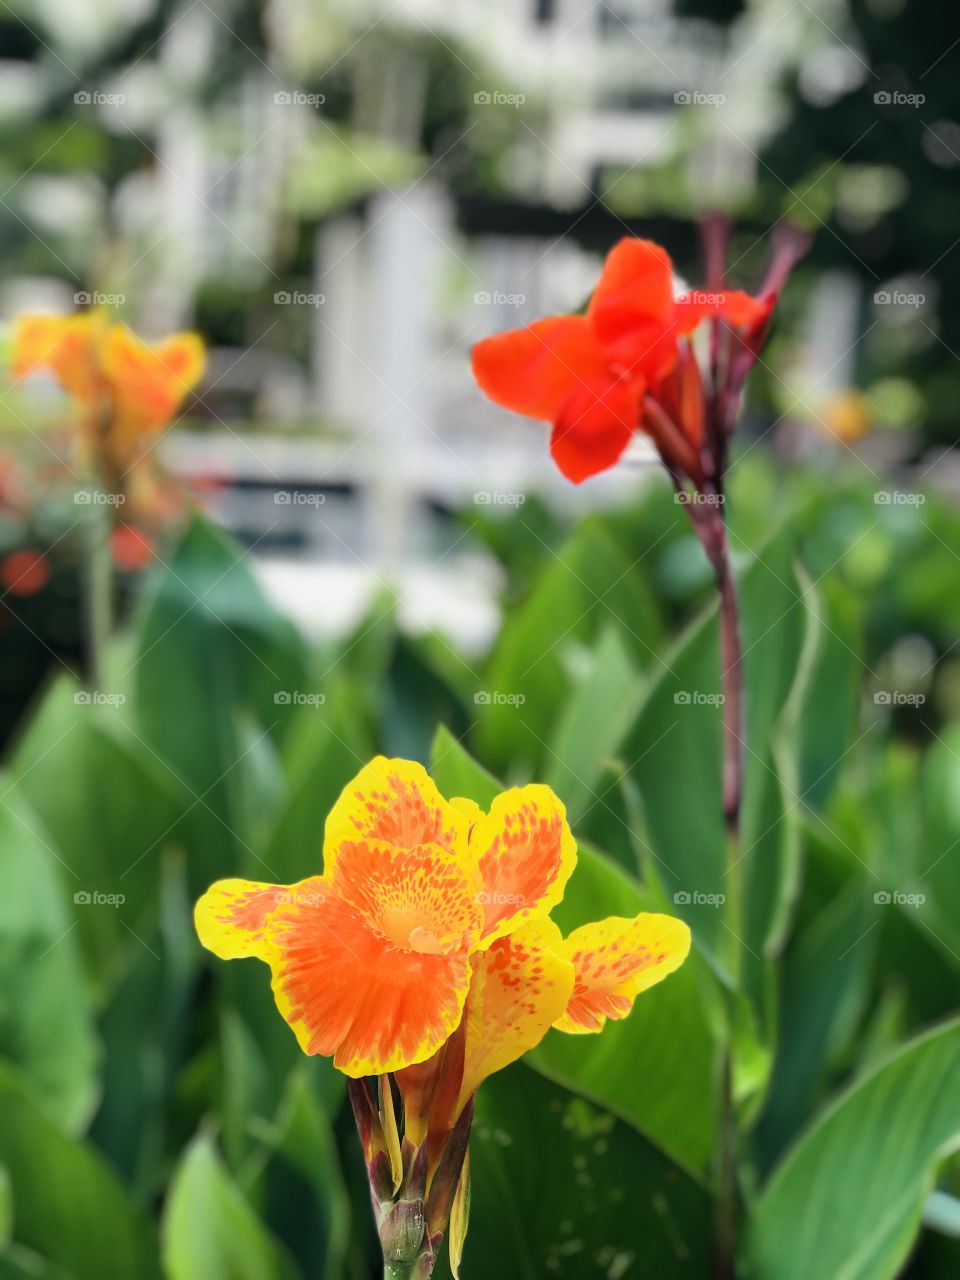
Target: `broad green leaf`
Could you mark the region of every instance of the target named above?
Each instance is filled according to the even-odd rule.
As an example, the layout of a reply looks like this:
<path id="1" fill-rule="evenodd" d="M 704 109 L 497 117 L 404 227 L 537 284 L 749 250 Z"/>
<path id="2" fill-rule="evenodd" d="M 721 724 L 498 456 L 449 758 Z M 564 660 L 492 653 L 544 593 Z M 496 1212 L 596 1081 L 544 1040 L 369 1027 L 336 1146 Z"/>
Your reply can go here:
<path id="1" fill-rule="evenodd" d="M 256 830 L 278 798 L 279 775 L 273 752 L 285 725 L 284 711 L 298 696 L 311 696 L 303 647 L 289 622 L 272 609 L 246 565 L 244 553 L 221 532 L 199 518 L 194 520 L 158 579 L 142 621 L 135 660 L 136 732 L 164 762 L 179 785 L 184 810 L 181 837 L 188 845 L 192 887 L 201 892 L 217 875 L 236 874 L 243 868 L 257 875 Z"/>
<path id="2" fill-rule="evenodd" d="M 553 1030 L 528 1059 L 538 1070 L 599 1103 L 637 1129 L 693 1175 L 703 1177 L 709 1164 L 716 1126 L 715 1043 L 708 1019 L 710 998 L 709 979 L 698 956 L 692 953 L 680 970 L 638 998 L 630 1015 L 622 1021 L 609 1021 L 601 1033 L 574 1037 Z M 552 914 L 565 933 L 590 921 L 613 915 L 631 916 L 646 910 L 659 910 L 657 903 L 614 863 L 580 843 L 577 866 L 562 902 Z"/>
<path id="3" fill-rule="evenodd" d="M 471 1219 L 460 1275 L 475 1280 L 542 1280 L 547 1276 L 661 1277 L 682 1275 L 699 1276 L 709 1272 L 710 1204 L 702 1189 L 640 1136 L 609 1113 L 517 1064 L 487 1081 L 478 1093 L 476 1118 L 470 1144 L 472 1178 Z"/>
<path id="4" fill-rule="evenodd" d="M 598 793 L 598 782 L 636 716 L 645 691 L 643 679 L 627 651 L 621 633 L 611 627 L 604 631 L 596 647 L 590 671 L 572 694 L 553 733 L 544 767 L 543 780 L 563 798 L 571 825 L 575 825 L 587 812 L 602 803 L 602 795 Z"/>
<path id="5" fill-rule="evenodd" d="M 71 893 L 81 895 L 69 911 L 92 972 L 106 982 L 115 978 L 117 953 L 142 938 L 153 939 L 159 926 L 160 870 L 163 855 L 176 838 L 176 828 L 183 806 L 176 802 L 176 781 L 162 761 L 132 734 L 120 718 L 121 707 L 77 702 L 78 685 L 63 677 L 54 683 L 19 746 L 11 766 L 21 791 L 42 818 L 44 831 L 63 867 Z"/>
<path id="6" fill-rule="evenodd" d="M 472 799 L 486 810 L 502 788 L 497 779 L 480 765 L 453 736 L 446 727 L 441 725 L 437 730 L 434 738 L 431 755 L 430 771 L 441 793 L 448 798 L 460 796 Z"/>
<path id="7" fill-rule="evenodd" d="M 154 1233 L 109 1167 L 93 1149 L 64 1135 L 47 1118 L 26 1086 L 9 1067 L 0 1063 L 0 1164 L 7 1169 L 12 1190 L 15 1242 L 54 1264 L 53 1276 L 60 1277 L 59 1267 L 74 1280 L 154 1280 L 159 1276 Z"/>
<path id="8" fill-rule="evenodd" d="M 549 756 L 546 747 L 564 700 L 574 686 L 570 668 L 607 627 L 615 626 L 638 666 L 658 668 L 662 628 L 659 611 L 641 570 L 595 519 L 587 519 L 547 566 L 525 602 L 510 610 L 483 676 L 482 694 L 490 700 L 475 707 L 479 723 L 475 734 L 480 756 L 502 772 L 531 769 Z M 549 561 L 553 549 L 544 547 L 544 560 Z"/>
<path id="9" fill-rule="evenodd" d="M 72 900 L 76 885 L 44 838 L 38 818 L 19 796 L 8 791 L 0 808 L 0 1052 L 21 1068 L 43 1102 L 44 1110 L 68 1130 L 80 1130 L 88 1119 L 96 1099 L 99 1053 L 89 995 L 78 950 Z"/>
<path id="10" fill-rule="evenodd" d="M 873 1073 L 855 1083 L 807 1131 L 779 1165 L 759 1198 L 747 1248 L 751 1271 L 760 1280 L 806 1280 L 813 1275 L 862 1280 L 888 1280 L 897 1274 L 913 1243 L 939 1161 L 960 1143 L 960 1022 L 950 1022 L 909 1043 Z"/>
<path id="11" fill-rule="evenodd" d="M 190 1144 L 174 1174 L 164 1212 L 162 1231 L 163 1268 L 166 1280 L 262 1280 L 289 1280 L 298 1274 L 280 1243 L 272 1237 L 225 1169 L 208 1137 L 199 1136 Z"/>
<path id="12" fill-rule="evenodd" d="M 789 537 L 781 534 L 740 575 L 746 701 L 745 716 L 745 782 L 740 847 L 728 849 L 721 800 L 722 710 L 716 614 L 714 609 L 685 636 L 653 684 L 623 753 L 631 763 L 630 775 L 639 785 L 651 848 L 644 857 L 647 873 L 662 885 L 666 900 L 675 902 L 696 933 L 699 944 L 721 971 L 742 965 L 748 975 L 755 1008 L 762 1017 L 767 1003 L 763 957 L 781 933 L 795 877 L 797 794 L 790 736 L 781 722 L 792 690 L 794 705 L 799 701 L 798 667 L 810 624 L 810 595 L 795 573 Z"/>

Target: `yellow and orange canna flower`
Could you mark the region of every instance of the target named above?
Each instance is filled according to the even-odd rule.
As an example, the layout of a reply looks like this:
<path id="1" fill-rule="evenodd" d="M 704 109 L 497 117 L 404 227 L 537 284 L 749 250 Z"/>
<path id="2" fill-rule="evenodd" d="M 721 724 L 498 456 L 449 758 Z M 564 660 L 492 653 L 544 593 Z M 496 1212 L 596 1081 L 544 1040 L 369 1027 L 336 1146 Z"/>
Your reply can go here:
<path id="1" fill-rule="evenodd" d="M 152 346 L 142 341 L 124 324 L 110 321 L 102 310 L 95 309 L 69 316 L 31 315 L 18 318 L 13 335 L 12 375 L 18 380 L 40 370 L 52 373 L 79 409 L 84 443 L 91 455 L 101 449 L 115 466 L 130 460 L 145 439 L 173 420 L 186 394 L 197 384 L 204 367 L 203 341 L 194 333 L 181 333 Z"/>
<path id="2" fill-rule="evenodd" d="M 223 960 L 255 956 L 270 966 L 277 1005 L 306 1053 L 326 1055 L 351 1079 L 351 1096 L 368 1164 L 373 1202 L 386 1257 L 401 1246 L 418 1267 L 407 1274 L 428 1277 L 449 1219 L 454 1274 L 465 1229 L 466 1149 L 475 1091 L 485 1079 L 534 1048 L 552 1027 L 579 1034 L 600 1031 L 607 1019 L 627 1016 L 637 995 L 679 967 L 690 949 L 690 932 L 682 920 L 651 913 L 588 924 L 565 939 L 548 914 L 560 900 L 576 862 L 576 848 L 561 802 L 548 787 L 534 784 L 500 793 L 486 814 L 470 799 L 445 799 L 421 764 L 378 756 L 344 790 L 325 822 L 324 872 L 287 887 L 231 878 L 217 882 L 198 900 L 194 918 L 201 943 Z M 377 1103 L 361 1077 L 379 1077 Z M 415 1248 L 409 1235 L 413 1212 L 419 1213 Z M 393 1091 L 403 1103 L 402 1138 Z"/>
<path id="3" fill-rule="evenodd" d="M 689 950 L 689 929 L 673 917 L 644 914 L 632 921 L 610 920 L 580 929 L 565 941 L 548 914 L 561 898 L 577 854 L 562 804 L 548 787 L 534 784 L 501 793 L 485 814 L 471 800 L 443 798 L 421 764 L 379 757 L 366 766 L 343 792 L 326 821 L 323 873 L 286 887 L 230 878 L 216 883 L 199 899 L 194 916 L 201 944 L 224 960 L 255 955 L 271 967 L 276 1003 L 306 1053 L 329 1055 L 345 1074 L 356 1077 L 394 1072 L 429 1060 L 459 1027 L 469 998 L 464 1097 L 482 1080 L 533 1046 L 552 1025 L 577 1033 L 599 1030 L 607 1017 L 625 1017 L 637 993 L 679 967 Z"/>

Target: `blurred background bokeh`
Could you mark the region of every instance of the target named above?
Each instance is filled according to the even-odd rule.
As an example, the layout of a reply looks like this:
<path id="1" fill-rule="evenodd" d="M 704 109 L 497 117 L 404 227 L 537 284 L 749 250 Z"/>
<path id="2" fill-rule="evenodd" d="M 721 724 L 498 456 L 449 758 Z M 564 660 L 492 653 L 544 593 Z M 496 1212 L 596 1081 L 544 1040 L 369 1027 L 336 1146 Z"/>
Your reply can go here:
<path id="1" fill-rule="evenodd" d="M 440 724 L 500 778 L 549 780 L 578 814 L 579 832 L 632 876 L 645 838 L 625 778 L 648 749 L 633 722 L 687 622 L 710 601 L 710 575 L 683 512 L 641 441 L 619 469 L 575 489 L 551 465 L 545 427 L 502 414 L 472 385 L 468 350 L 481 336 L 584 305 L 606 251 L 624 234 L 651 236 L 670 249 L 681 281 L 702 281 L 698 223 L 711 211 L 730 217 L 730 279 L 748 289 L 760 283 L 774 226 L 785 219 L 814 233 L 749 387 L 730 498 L 734 551 L 743 570 L 786 527 L 792 541 L 768 592 L 788 591 L 770 628 L 786 648 L 809 627 L 789 805 L 808 874 L 783 890 L 798 933 L 763 940 L 781 959 L 784 1041 L 760 1031 L 751 1166 L 757 1186 L 826 1097 L 903 1038 L 956 1009 L 960 892 L 960 520 L 958 516 L 960 31 L 950 5 L 881 0 L 16 0 L 0 5 L 0 333 L 7 349 L 16 315 L 102 307 L 149 339 L 195 328 L 209 347 L 205 378 L 152 450 L 114 550 L 120 624 L 102 688 L 92 688 L 82 601 L 90 501 L 71 435 L 70 406 L 52 380 L 0 378 L 0 731 L 5 747 L 1 1051 L 15 1065 L 3 1097 L 37 1086 L 39 1114 L 0 1146 L 13 1194 L 0 1274 L 136 1280 L 159 1266 L 140 1219 L 162 1216 L 165 1273 L 175 1279 L 374 1274 L 360 1188 L 336 1083 L 318 1064 L 300 1064 L 285 1027 L 251 1002 L 249 973 L 209 976 L 189 929 L 189 899 L 217 874 L 288 880 L 317 869 L 324 809 L 373 749 L 429 760 Z M 602 1140 L 657 1184 L 644 1212 L 546 1210 L 520 1270 L 492 1200 L 477 1207 L 487 1249 L 466 1276 L 705 1275 L 705 1113 L 689 1142 L 654 1146 L 670 1124 L 581 1080 L 558 1050 L 542 1072 L 513 1076 L 496 1104 L 522 1127 L 526 1089 L 565 1120 L 555 1139 L 582 1182 Z M 944 1189 L 914 1260 L 919 1274 L 955 1274 L 956 1206 Z M 687 1080 L 692 1115 L 711 1089 L 709 1065 Z M 510 1147 L 510 1125 L 490 1112 L 489 1146 Z"/>

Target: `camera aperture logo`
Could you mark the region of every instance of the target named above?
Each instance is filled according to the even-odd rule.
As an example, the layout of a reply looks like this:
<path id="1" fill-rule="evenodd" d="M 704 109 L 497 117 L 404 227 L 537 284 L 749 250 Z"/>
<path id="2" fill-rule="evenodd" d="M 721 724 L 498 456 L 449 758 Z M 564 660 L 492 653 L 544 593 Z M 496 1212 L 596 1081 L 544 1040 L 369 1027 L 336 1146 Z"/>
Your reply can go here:
<path id="1" fill-rule="evenodd" d="M 687 706 L 691 705 L 700 706 L 719 706 L 725 704 L 725 695 L 721 693 L 715 693 L 696 690 L 677 690 L 672 697 L 675 705 Z"/>
<path id="2" fill-rule="evenodd" d="M 288 291 L 282 290 L 275 292 L 273 299 L 275 305 L 296 306 L 310 306 L 316 308 L 324 305 L 326 300 L 325 295 L 321 293 L 307 292 L 296 290 Z"/>
<path id="3" fill-rule="evenodd" d="M 509 506 L 518 507 L 524 505 L 526 498 L 525 493 L 493 490 L 495 491 L 478 491 L 474 493 L 473 500 L 476 505 Z"/>
<path id="4" fill-rule="evenodd" d="M 88 705 L 118 707 L 123 705 L 126 701 L 126 695 L 121 693 L 108 693 L 97 690 L 79 690 L 74 693 L 73 700 L 75 705 Z"/>
<path id="5" fill-rule="evenodd" d="M 509 93 L 498 90 L 482 90 L 474 93 L 473 99 L 474 104 L 483 106 L 487 105 L 521 107 L 526 101 L 526 95 L 519 93 Z"/>
<path id="6" fill-rule="evenodd" d="M 918 707 L 924 705 L 926 701 L 926 695 L 922 693 L 896 690 L 879 690 L 874 693 L 873 701 L 876 706 L 905 706 Z"/>
<path id="7" fill-rule="evenodd" d="M 705 106 L 718 108 L 726 102 L 726 96 L 721 93 L 705 93 L 695 90 L 677 90 L 674 95 L 674 104 L 682 106 Z"/>
<path id="8" fill-rule="evenodd" d="M 97 90 L 79 90 L 73 96 L 73 100 L 76 105 L 89 106 L 105 106 L 117 108 L 127 101 L 126 95 L 119 93 L 107 93 Z"/>
<path id="9" fill-rule="evenodd" d="M 474 705 L 493 705 L 522 706 L 526 701 L 525 695 L 520 693 L 510 693 L 498 690 L 481 690 L 474 693 Z"/>
<path id="10" fill-rule="evenodd" d="M 319 507 L 325 503 L 325 494 L 306 490 L 277 490 L 274 494 L 274 505 L 307 506 Z"/>
<path id="11" fill-rule="evenodd" d="M 123 893 L 109 893 L 98 890 L 80 890 L 73 893 L 73 901 L 75 905 L 111 906 L 116 908 L 124 905 L 126 899 Z"/>
<path id="12" fill-rule="evenodd" d="M 888 891 L 882 890 L 874 893 L 873 900 L 876 905 L 896 905 L 916 908 L 924 905 L 926 901 L 926 895 L 922 893 L 907 893 L 897 890 Z"/>
<path id="13" fill-rule="evenodd" d="M 279 690 L 274 693 L 273 701 L 275 705 L 290 706 L 308 706 L 316 708 L 323 706 L 326 701 L 326 695 L 320 692 Z"/>
<path id="14" fill-rule="evenodd" d="M 697 890 L 678 890 L 673 895 L 673 901 L 675 905 L 689 905 L 719 907 L 725 905 L 726 897 L 721 893 L 707 893 Z"/>

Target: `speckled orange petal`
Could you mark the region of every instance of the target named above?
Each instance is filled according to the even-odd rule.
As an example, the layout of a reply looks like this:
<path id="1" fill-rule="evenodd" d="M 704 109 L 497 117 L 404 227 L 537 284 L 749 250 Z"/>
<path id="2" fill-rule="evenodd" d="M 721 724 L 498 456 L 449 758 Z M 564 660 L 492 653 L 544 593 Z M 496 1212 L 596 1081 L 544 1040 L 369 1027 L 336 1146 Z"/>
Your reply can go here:
<path id="1" fill-rule="evenodd" d="M 451 852 L 465 852 L 472 814 L 446 801 L 422 765 L 412 761 L 378 756 L 365 766 L 344 789 L 327 818 L 324 842 L 324 867 L 328 872 L 335 864 L 339 847 L 343 842 L 365 837 L 406 848 L 423 843 L 436 843 Z"/>
<path id="2" fill-rule="evenodd" d="M 117 430 L 128 439 L 146 431 L 158 430 L 172 420 L 186 394 L 200 377 L 204 363 L 203 345 L 198 335 L 190 333 L 177 335 L 155 346 L 147 345 L 123 324 L 111 325 L 102 343 L 101 356 L 103 370 L 113 392 Z"/>
<path id="3" fill-rule="evenodd" d="M 266 946 L 264 931 L 267 917 L 279 905 L 292 900 L 301 892 L 306 893 L 313 882 L 319 885 L 319 878 L 290 887 L 260 883 L 242 879 L 226 879 L 215 882 L 197 902 L 194 911 L 195 927 L 202 945 L 223 960 L 253 956 L 264 958 Z"/>
<path id="4" fill-rule="evenodd" d="M 563 942 L 559 929 L 548 917 L 536 918 L 513 933 L 494 942 L 488 950 L 473 957 L 474 974 L 467 1007 L 464 1067 L 458 1111 L 487 1077 L 513 1062 L 538 1043 L 567 1008 L 574 984 L 574 965 L 563 955 Z"/>
<path id="5" fill-rule="evenodd" d="M 98 312 L 88 312 L 69 316 L 37 315 L 19 317 L 13 331 L 11 370 L 13 377 L 19 379 L 39 370 L 49 370 L 71 397 L 86 405 L 95 400 L 101 389 L 98 367 L 97 336 L 101 321 Z"/>
<path id="6" fill-rule="evenodd" d="M 545 915 L 561 900 L 566 883 L 576 863 L 576 845 L 566 820 L 564 805 L 549 788 L 538 783 L 504 792 L 495 799 L 488 814 L 477 820 L 470 834 L 470 847 L 476 859 L 482 882 L 481 900 L 485 913 L 484 946 L 511 932 L 535 915 Z"/>
<path id="7" fill-rule="evenodd" d="M 334 870 L 323 878 L 324 891 L 311 902 L 282 905 L 268 917 L 267 936 L 276 1002 L 307 1054 L 333 1055 L 336 1068 L 353 1077 L 391 1072 L 427 1059 L 445 1042 L 460 1021 L 470 979 L 469 955 L 476 943 L 483 919 L 477 905 L 478 881 L 473 868 L 434 843 L 406 850 L 375 840 L 355 840 L 340 845 Z"/>
<path id="8" fill-rule="evenodd" d="M 602 1030 L 607 1018 L 621 1019 L 629 1013 L 636 996 L 674 971 L 682 964 L 690 949 L 690 930 L 683 921 L 666 915 L 642 913 L 633 919 L 613 917 L 578 928 L 564 941 L 563 952 L 572 962 L 576 974 L 573 992 L 565 1012 L 555 1023 L 558 1029 L 571 1033 L 587 1033 Z"/>

